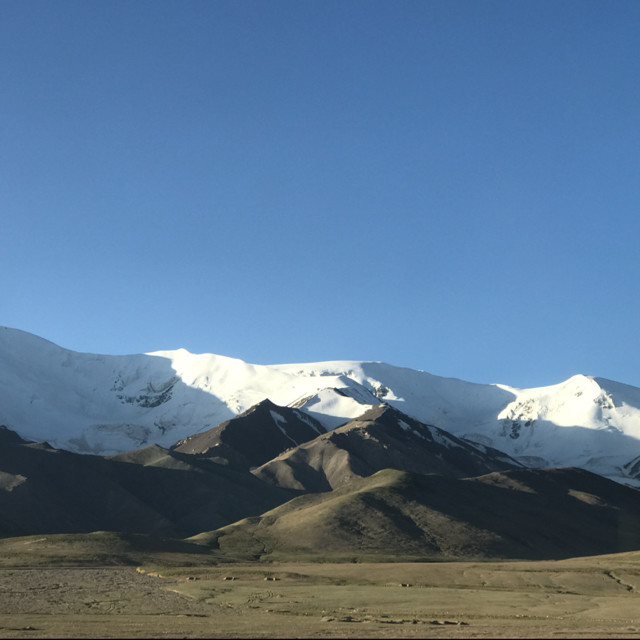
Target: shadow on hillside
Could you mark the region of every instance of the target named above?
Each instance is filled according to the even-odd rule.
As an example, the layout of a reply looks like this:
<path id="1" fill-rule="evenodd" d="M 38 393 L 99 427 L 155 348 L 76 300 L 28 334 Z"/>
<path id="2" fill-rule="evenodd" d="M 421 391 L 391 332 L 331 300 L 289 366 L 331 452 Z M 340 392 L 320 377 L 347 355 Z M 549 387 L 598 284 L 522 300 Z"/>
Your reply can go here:
<path id="1" fill-rule="evenodd" d="M 516 398 L 514 393 L 494 385 L 473 383 L 454 378 L 446 378 L 430 374 L 426 372 L 405 368 L 393 367 L 383 363 L 370 362 L 362 364 L 362 371 L 369 377 L 375 380 L 384 379 L 389 388 L 379 388 L 376 395 L 385 402 L 385 393 L 395 388 L 403 390 L 404 397 L 389 401 L 393 406 L 417 419 L 421 416 L 414 416 L 411 409 L 419 400 L 428 408 L 431 403 L 437 410 L 442 404 L 470 408 L 469 413 L 489 413 L 495 416 L 506 406 Z M 446 427 L 435 422 L 435 426 Z"/>
<path id="2" fill-rule="evenodd" d="M 640 455 L 640 440 L 624 434 L 613 427 L 606 429 L 593 429 L 581 426 L 562 426 L 550 421 L 537 419 L 529 423 L 525 420 L 497 419 L 498 414 L 517 397 L 514 393 L 494 385 L 472 383 L 453 378 L 444 378 L 420 371 L 393 367 L 380 363 L 371 362 L 362 364 L 363 373 L 375 380 L 387 379 L 391 388 L 395 385 L 403 390 L 405 397 L 388 401 L 392 406 L 419 420 L 428 422 L 460 437 L 469 434 L 470 439 L 500 450 L 532 466 L 579 466 L 595 472 L 611 474 L 616 473 L 620 464 L 627 464 Z M 485 432 L 474 433 L 476 419 L 485 420 L 489 418 L 501 425 L 501 437 L 491 437 L 490 442 Z M 625 477 L 621 469 L 618 475 Z M 633 387 L 630 391 L 640 392 Z"/>
<path id="3" fill-rule="evenodd" d="M 57 440 L 54 444 L 81 453 L 114 452 L 138 448 L 152 442 L 167 447 L 181 439 L 210 428 L 233 417 L 234 413 L 215 393 L 215 386 L 210 392 L 190 385 L 180 378 L 170 359 L 159 355 L 142 354 L 130 356 L 84 356 L 93 360 L 92 366 L 103 367 L 98 375 L 107 382 L 108 390 L 105 396 L 92 403 L 95 394 L 88 393 L 85 403 L 90 405 L 88 413 L 93 419 L 74 437 L 70 437 L 67 441 Z M 85 395 L 82 390 L 72 389 L 72 394 Z M 64 406 L 64 398 L 58 398 L 56 404 Z"/>
<path id="4" fill-rule="evenodd" d="M 529 559 L 556 559 L 587 555 L 606 554 L 640 549 L 640 492 L 581 469 L 521 470 L 490 474 L 479 479 L 450 479 L 439 476 L 413 477 L 413 487 L 406 493 L 417 501 L 454 519 L 458 523 L 467 523 L 475 527 L 497 534 L 502 539 L 485 550 L 487 556 Z"/>
<path id="5" fill-rule="evenodd" d="M 99 456 L 77 454 L 36 445 L 17 444 L 0 448 L 0 483 L 9 481 L 13 483 L 0 492 L 0 532 L 4 535 L 23 535 L 45 533 L 73 533 L 106 530 L 182 537 L 217 528 L 248 516 L 258 515 L 288 500 L 298 493 L 266 485 L 247 472 L 223 466 L 207 460 L 184 461 L 190 457 L 166 454 L 151 462 L 125 462 Z M 144 461 L 145 449 L 139 453 Z"/>
<path id="6" fill-rule="evenodd" d="M 606 429 L 596 429 L 577 425 L 567 426 L 559 425 L 551 421 L 538 419 L 533 421 L 502 419 L 499 423 L 501 427 L 501 437 L 492 439 L 492 446 L 507 453 L 531 467 L 577 466 L 600 474 L 625 476 L 619 465 L 625 464 L 640 454 L 640 440 L 625 434 L 613 427 Z M 527 459 L 534 457 L 537 453 L 540 459 L 534 464 L 527 464 Z"/>
<path id="7" fill-rule="evenodd" d="M 375 523 L 373 537 L 381 552 L 403 547 L 400 538 L 416 539 L 423 534 L 475 552 L 476 556 L 531 559 L 553 559 L 636 550 L 640 548 L 640 492 L 580 469 L 534 470 L 528 469 L 491 474 L 473 479 L 454 479 L 436 475 L 403 474 L 404 481 L 366 493 L 379 498 L 370 503 L 366 512 L 338 513 L 341 522 L 355 520 L 359 540 L 363 539 L 363 522 Z M 101 530 L 142 533 L 170 537 L 184 537 L 215 529 L 247 517 L 256 516 L 300 494 L 264 484 L 250 473 L 151 446 L 136 453 L 141 462 L 75 454 L 36 445 L 8 444 L 0 448 L 1 481 L 14 483 L 0 492 L 0 531 L 4 536 L 88 532 Z M 397 519 L 397 527 L 385 530 L 386 540 L 379 539 L 381 521 Z M 489 541 L 477 543 L 478 530 L 494 533 Z M 348 504 L 340 497 L 350 492 L 345 487 L 334 494 L 342 506 Z M 437 513 L 444 514 L 449 520 L 437 530 Z M 344 531 L 337 529 L 340 545 L 346 540 Z M 356 487 L 360 492 L 367 479 L 359 479 Z M 317 522 L 311 517 L 309 528 L 317 528 Z M 397 497 L 388 502 L 389 489 Z M 297 523 L 305 522 L 302 510 Z"/>

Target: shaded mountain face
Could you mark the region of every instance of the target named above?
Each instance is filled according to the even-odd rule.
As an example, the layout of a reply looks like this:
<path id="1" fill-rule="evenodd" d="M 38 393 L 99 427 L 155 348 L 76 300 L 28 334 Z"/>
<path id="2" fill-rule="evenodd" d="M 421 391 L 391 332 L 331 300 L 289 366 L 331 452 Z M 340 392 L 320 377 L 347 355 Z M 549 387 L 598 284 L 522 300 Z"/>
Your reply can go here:
<path id="1" fill-rule="evenodd" d="M 259 403 L 242 414 L 206 431 L 181 440 L 171 447 L 173 451 L 206 457 L 229 463 L 234 466 L 247 469 L 261 465 L 286 450 L 313 439 L 325 431 L 324 427 L 315 419 L 294 408 L 277 406 L 268 399 Z"/>
<path id="2" fill-rule="evenodd" d="M 637 456 L 624 465 L 624 472 L 631 478 L 640 481 L 640 456 Z"/>
<path id="3" fill-rule="evenodd" d="M 266 485 L 248 473 L 151 445 L 141 450 L 105 457 L 82 455 L 54 449 L 43 443 L 27 443 L 7 430 L 1 430 L 0 438 L 0 535 L 22 535 L 43 533 L 89 532 L 99 530 L 145 533 L 181 537 L 257 514 L 289 499 L 291 492 Z"/>
<path id="4" fill-rule="evenodd" d="M 557 559 L 577 556 L 621 552 L 640 548 L 640 491 L 580 469 L 569 468 L 548 470 L 521 469 L 494 473 L 475 478 L 460 479 L 390 470 L 381 471 L 369 477 L 356 479 L 331 492 L 300 496 L 256 518 L 251 518 L 193 538 L 233 557 L 258 553 L 264 558 L 294 558 L 311 554 L 317 557 L 353 556 L 387 558 L 414 557 L 436 560 L 472 558 Z"/>
<path id="5" fill-rule="evenodd" d="M 365 477 L 383 469 L 390 468 L 419 473 L 436 473 L 451 477 L 478 476 L 492 471 L 519 468 L 523 466 L 503 453 L 489 447 L 471 444 L 433 426 L 424 424 L 385 404 L 381 404 L 372 408 L 359 418 L 283 453 L 253 471 L 254 475 L 265 481 L 281 487 L 316 492 L 334 489 L 358 477 Z"/>
<path id="6" fill-rule="evenodd" d="M 15 432 L 3 425 L 0 428 L 0 447 L 8 445 L 23 444 L 29 444 L 29 441 L 22 438 Z"/>

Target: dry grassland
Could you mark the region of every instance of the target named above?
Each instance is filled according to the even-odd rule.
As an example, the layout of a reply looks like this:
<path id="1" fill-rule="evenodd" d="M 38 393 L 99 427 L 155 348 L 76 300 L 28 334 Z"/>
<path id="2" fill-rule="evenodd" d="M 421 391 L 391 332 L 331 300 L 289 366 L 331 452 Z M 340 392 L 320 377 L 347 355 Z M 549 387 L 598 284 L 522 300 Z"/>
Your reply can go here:
<path id="1" fill-rule="evenodd" d="M 441 638 L 534 637 L 575 638 L 598 637 L 640 637 L 640 552 L 551 562 L 357 563 L 311 563 L 235 564 L 193 567 L 73 567 L 0 567 L 0 637 L 32 638 L 123 637 L 297 638 L 328 637 Z"/>

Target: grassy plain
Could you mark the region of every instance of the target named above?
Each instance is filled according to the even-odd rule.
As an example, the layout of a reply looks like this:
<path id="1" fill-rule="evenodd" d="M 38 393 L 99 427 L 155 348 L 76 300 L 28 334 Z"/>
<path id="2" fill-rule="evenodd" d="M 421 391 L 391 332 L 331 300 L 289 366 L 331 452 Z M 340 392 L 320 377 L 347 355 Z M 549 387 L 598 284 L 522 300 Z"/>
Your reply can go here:
<path id="1" fill-rule="evenodd" d="M 158 543 L 150 551 L 137 548 L 143 540 L 111 534 L 91 534 L 83 536 L 43 536 L 0 541 L 0 637 L 23 638 L 133 637 L 202 638 L 325 638 L 473 638 L 506 637 L 537 638 L 640 637 L 640 552 L 555 561 L 497 562 L 323 562 L 295 561 L 223 563 L 206 554 L 195 553 L 187 546 Z"/>

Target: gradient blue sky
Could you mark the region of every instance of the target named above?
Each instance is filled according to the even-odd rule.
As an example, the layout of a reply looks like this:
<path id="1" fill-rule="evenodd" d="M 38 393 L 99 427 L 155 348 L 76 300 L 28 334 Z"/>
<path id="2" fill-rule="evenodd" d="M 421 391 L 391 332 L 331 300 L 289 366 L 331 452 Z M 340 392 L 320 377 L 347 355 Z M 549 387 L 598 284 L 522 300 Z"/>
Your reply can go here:
<path id="1" fill-rule="evenodd" d="M 294 0 L 161 0 L 0 0 L 0 324 L 32 332 L 73 350 L 117 354 L 183 347 L 194 352 L 212 352 L 263 364 L 341 359 L 377 360 L 477 382 L 501 382 L 522 387 L 556 383 L 578 372 L 640 385 L 639 295 L 640 253 L 640 1 L 519 1 Z"/>

